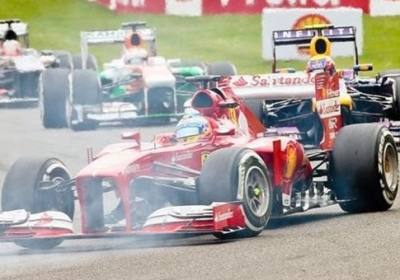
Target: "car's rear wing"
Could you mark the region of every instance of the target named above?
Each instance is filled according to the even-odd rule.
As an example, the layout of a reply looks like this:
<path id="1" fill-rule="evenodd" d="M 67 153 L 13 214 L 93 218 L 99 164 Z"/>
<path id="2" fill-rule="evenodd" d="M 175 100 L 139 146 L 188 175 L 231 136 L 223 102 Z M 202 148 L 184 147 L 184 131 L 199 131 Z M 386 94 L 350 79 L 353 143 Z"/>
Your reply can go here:
<path id="1" fill-rule="evenodd" d="M 321 26 L 295 30 L 279 30 L 273 31 L 272 37 L 273 45 L 273 67 L 272 71 L 276 73 L 276 46 L 295 45 L 310 45 L 311 39 L 315 36 L 323 36 L 329 39 L 329 41 L 333 43 L 338 42 L 354 42 L 354 61 L 355 65 L 359 64 L 358 53 L 356 38 L 356 27 L 352 26 L 342 26 L 338 27 L 330 26 Z"/>
<path id="2" fill-rule="evenodd" d="M 252 75 L 243 75 L 231 76 L 228 81 L 224 80 L 218 84 L 220 87 L 222 82 L 224 86 L 229 86 L 239 98 L 246 99 L 269 100 L 300 99 L 310 99 L 315 97 L 315 73 L 308 74 L 304 72 L 297 72 L 295 73 L 287 73 L 283 74 L 281 73 Z M 339 80 L 340 92 L 346 92 L 346 86 L 343 80 Z"/>
<path id="3" fill-rule="evenodd" d="M 81 53 L 83 61 L 86 61 L 88 54 L 88 49 L 90 45 L 103 45 L 122 44 L 128 34 L 132 32 L 132 24 L 127 23 L 123 23 L 121 29 L 107 30 L 80 31 Z M 156 40 L 156 29 L 149 27 L 142 27 L 139 25 L 140 28 L 135 28 L 134 31 L 139 34 L 144 42 L 150 44 L 151 51 L 155 54 L 156 52 L 155 46 Z M 85 63 L 82 64 L 85 65 Z"/>
<path id="4" fill-rule="evenodd" d="M 316 28 L 312 28 L 293 30 L 279 30 L 273 31 L 273 41 L 274 45 L 297 45 L 310 43 L 312 38 L 317 35 L 326 37 L 332 42 L 356 42 L 356 28 L 353 26 L 345 26 L 343 27 L 338 27 Z"/>
<path id="5" fill-rule="evenodd" d="M 17 36 L 18 37 L 22 37 L 26 46 L 29 47 L 29 27 L 28 23 L 22 22 L 18 19 L 3 19 L 5 20 L 0 20 L 0 42 L 2 42 L 3 41 L 7 31 L 10 29 L 14 31 Z"/>

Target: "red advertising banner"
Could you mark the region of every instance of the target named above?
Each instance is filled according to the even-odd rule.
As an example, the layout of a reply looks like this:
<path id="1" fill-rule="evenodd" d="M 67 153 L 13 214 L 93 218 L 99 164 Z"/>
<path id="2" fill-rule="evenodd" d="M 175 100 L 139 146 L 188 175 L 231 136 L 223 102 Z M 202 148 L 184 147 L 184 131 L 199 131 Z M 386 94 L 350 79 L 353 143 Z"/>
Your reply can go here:
<path id="1" fill-rule="evenodd" d="M 399 2 L 396 0 L 172 0 L 94 0 L 98 3 L 105 6 L 114 11 L 124 13 L 135 13 L 189 15 L 226 14 L 261 14 L 264 8 L 276 9 L 279 8 L 289 9 L 298 8 L 337 8 L 342 7 L 361 8 L 365 14 L 370 14 L 370 1 L 371 5 L 377 2 Z M 378 7 L 383 6 L 383 4 L 377 3 Z M 178 9 L 179 5 L 185 9 Z M 190 9 L 189 13 L 185 10 Z"/>
<path id="2" fill-rule="evenodd" d="M 203 0 L 203 14 L 260 14 L 264 8 L 329 8 L 346 7 L 361 8 L 365 13 L 369 13 L 369 1 L 363 0 Z"/>
<path id="3" fill-rule="evenodd" d="M 121 13 L 137 13 L 160 14 L 165 14 L 165 4 L 166 0 L 96 0 L 96 2 L 103 5 L 108 7 L 109 9 L 114 10 Z"/>

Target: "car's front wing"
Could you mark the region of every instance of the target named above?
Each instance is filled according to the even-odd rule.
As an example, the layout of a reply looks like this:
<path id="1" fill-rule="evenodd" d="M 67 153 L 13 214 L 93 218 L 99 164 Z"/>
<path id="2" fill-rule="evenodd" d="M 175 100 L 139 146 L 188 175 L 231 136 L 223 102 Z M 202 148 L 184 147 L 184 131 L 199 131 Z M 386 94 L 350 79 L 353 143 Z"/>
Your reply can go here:
<path id="1" fill-rule="evenodd" d="M 0 212 L 0 242 L 11 242 L 23 239 L 47 239 L 51 238 L 72 239 L 99 238 L 154 236 L 162 236 L 169 235 L 174 236 L 179 236 L 187 234 L 205 234 L 220 233 L 224 234 L 245 229 L 245 219 L 241 202 L 228 202 L 226 203 L 217 203 L 207 206 L 202 205 L 186 206 L 177 206 L 162 208 L 152 213 L 143 226 L 127 230 L 123 223 L 114 225 L 106 225 L 103 231 L 93 232 L 83 232 L 77 233 L 73 231 L 73 222 L 66 214 L 55 211 L 50 211 L 24 216 L 24 210 L 4 212 Z"/>

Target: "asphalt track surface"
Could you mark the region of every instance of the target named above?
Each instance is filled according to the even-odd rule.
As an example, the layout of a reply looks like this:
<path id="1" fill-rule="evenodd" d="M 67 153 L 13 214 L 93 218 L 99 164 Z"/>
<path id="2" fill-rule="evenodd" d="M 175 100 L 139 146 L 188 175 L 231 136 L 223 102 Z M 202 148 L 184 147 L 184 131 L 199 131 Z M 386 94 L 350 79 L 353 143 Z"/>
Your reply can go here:
<path id="1" fill-rule="evenodd" d="M 98 279 L 136 279 L 175 279 L 319 279 L 400 279 L 400 213 L 399 202 L 391 210 L 383 213 L 352 215 L 344 214 L 338 206 L 332 206 L 286 217 L 282 219 L 272 221 L 266 230 L 257 238 L 227 242 L 220 242 L 212 236 L 207 236 L 176 240 L 139 240 L 131 239 L 109 240 L 99 239 L 66 241 L 56 248 L 46 252 L 36 252 L 22 249 L 11 243 L 0 244 L 0 279 Z M 0 177 L 1 183 L 9 166 L 20 156 L 45 154 L 55 156 L 63 160 L 72 173 L 76 173 L 86 162 L 86 147 L 90 145 L 96 151 L 105 145 L 119 140 L 121 128 L 108 129 L 104 128 L 90 132 L 73 132 L 67 129 L 57 130 L 45 130 L 40 124 L 38 111 L 34 109 L 0 110 Z M 141 128 L 145 140 L 149 140 L 154 133 L 171 129 L 167 127 Z"/>

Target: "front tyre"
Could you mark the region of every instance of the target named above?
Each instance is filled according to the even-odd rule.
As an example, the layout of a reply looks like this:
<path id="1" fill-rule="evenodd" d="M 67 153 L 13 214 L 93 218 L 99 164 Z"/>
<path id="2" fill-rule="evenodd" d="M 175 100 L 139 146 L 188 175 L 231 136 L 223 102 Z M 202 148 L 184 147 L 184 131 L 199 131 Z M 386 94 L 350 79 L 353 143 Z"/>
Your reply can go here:
<path id="1" fill-rule="evenodd" d="M 69 125 L 74 131 L 92 130 L 96 129 L 98 125 L 98 121 L 89 119 L 87 119 L 83 111 L 80 119 L 78 116 L 79 114 L 75 107 L 82 107 L 101 108 L 101 89 L 99 80 L 96 72 L 92 70 L 74 70 L 71 75 L 71 85 L 70 87 L 71 91 L 70 95 L 72 100 L 67 104 L 71 105 L 67 109 L 67 118 L 69 121 Z"/>
<path id="2" fill-rule="evenodd" d="M 215 234 L 219 239 L 254 237 L 261 233 L 265 227 L 271 215 L 272 207 L 272 185 L 269 173 L 264 162 L 258 154 L 249 149 L 237 147 L 225 148 L 212 152 L 205 162 L 203 166 L 199 180 L 198 195 L 200 204 L 208 205 L 214 202 L 222 202 L 241 201 L 245 218 L 246 227 L 244 230 L 228 234 Z"/>
<path id="3" fill-rule="evenodd" d="M 51 68 L 45 70 L 42 72 L 39 85 L 39 104 L 41 115 L 42 123 L 45 128 L 60 128 L 67 127 L 66 110 L 67 100 L 69 93 L 69 78 L 70 70 L 58 68 L 56 69 Z"/>
<path id="4" fill-rule="evenodd" d="M 22 209 L 32 213 L 38 213 L 52 210 L 61 212 L 67 214 L 72 220 L 74 215 L 74 195 L 71 188 L 67 188 L 47 190 L 39 187 L 45 182 L 51 182 L 55 184 L 61 182 L 69 180 L 70 176 L 68 170 L 62 162 L 55 158 L 37 157 L 24 157 L 17 160 L 11 167 L 6 175 L 2 189 L 1 202 L 1 210 L 8 211 Z M 33 239 L 19 240 L 15 242 L 18 246 L 31 249 L 49 249 L 59 245 L 63 240 L 59 238 L 54 238 L 50 239 Z"/>
<path id="5" fill-rule="evenodd" d="M 394 140 L 388 129 L 383 126 L 371 123 L 372 124 L 360 124 L 350 125 L 343 127 L 335 140 L 335 145 L 333 151 L 332 179 L 333 187 L 341 208 L 346 212 L 355 213 L 377 211 L 385 211 L 392 207 L 397 195 L 399 182 L 398 157 Z"/>

